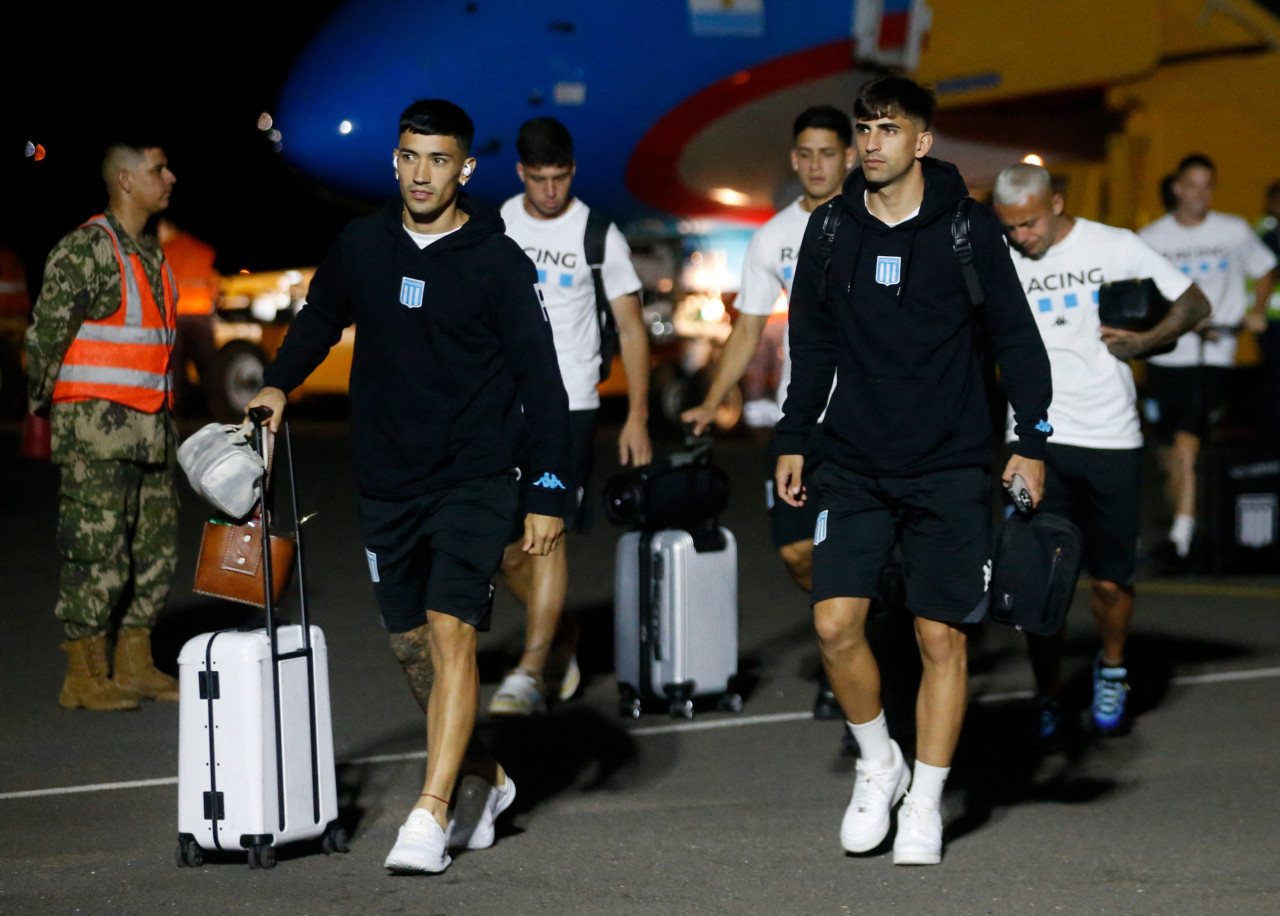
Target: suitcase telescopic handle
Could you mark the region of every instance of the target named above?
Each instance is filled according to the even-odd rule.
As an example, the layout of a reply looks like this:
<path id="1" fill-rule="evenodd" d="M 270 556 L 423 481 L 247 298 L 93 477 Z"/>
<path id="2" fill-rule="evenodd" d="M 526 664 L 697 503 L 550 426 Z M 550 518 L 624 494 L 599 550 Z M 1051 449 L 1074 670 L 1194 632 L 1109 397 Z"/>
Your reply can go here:
<path id="1" fill-rule="evenodd" d="M 248 409 L 248 417 L 254 426 L 259 427 L 263 425 L 270 419 L 273 414 L 272 408 L 263 405 L 259 405 Z"/>

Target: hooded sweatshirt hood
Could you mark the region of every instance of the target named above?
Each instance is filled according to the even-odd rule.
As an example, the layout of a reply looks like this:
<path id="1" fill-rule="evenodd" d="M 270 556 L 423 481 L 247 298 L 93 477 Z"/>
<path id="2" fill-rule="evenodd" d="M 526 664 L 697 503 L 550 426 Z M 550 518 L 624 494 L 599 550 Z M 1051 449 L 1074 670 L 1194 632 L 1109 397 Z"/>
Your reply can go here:
<path id="1" fill-rule="evenodd" d="M 897 255 L 899 262 L 877 262 L 877 271 L 897 271 L 901 281 L 895 285 L 895 297 L 902 300 L 908 285 L 907 279 L 914 259 L 916 236 L 920 230 L 942 219 L 949 221 L 958 204 L 968 193 L 964 181 L 953 164 L 925 156 L 920 162 L 924 177 L 924 195 L 918 211 L 910 218 L 890 227 L 867 209 L 866 199 L 870 186 L 861 170 L 856 168 L 846 179 L 840 200 L 843 211 L 857 224 L 858 249 L 865 234 L 882 235 L 890 233 L 904 233 L 908 239 L 905 252 Z M 859 252 L 855 250 L 854 265 L 859 262 Z M 888 275 L 880 273 L 881 281 Z"/>
<path id="2" fill-rule="evenodd" d="M 462 191 L 458 191 L 457 206 L 468 218 L 461 226 L 421 250 L 424 255 L 435 257 L 479 244 L 491 236 L 503 234 L 506 229 L 498 210 Z M 417 246 L 409 236 L 403 221 L 404 204 L 401 198 L 397 197 L 388 200 L 380 215 L 388 232 L 396 237 L 397 243 L 406 242 L 416 250 Z"/>

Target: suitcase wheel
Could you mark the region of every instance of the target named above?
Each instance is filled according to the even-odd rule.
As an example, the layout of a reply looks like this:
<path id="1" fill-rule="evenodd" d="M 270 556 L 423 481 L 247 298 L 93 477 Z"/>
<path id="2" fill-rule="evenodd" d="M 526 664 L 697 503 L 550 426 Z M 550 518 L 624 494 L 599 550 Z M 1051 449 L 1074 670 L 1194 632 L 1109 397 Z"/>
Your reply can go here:
<path id="1" fill-rule="evenodd" d="M 275 867 L 276 863 L 275 847 L 268 844 L 255 844 L 248 849 L 248 864 L 250 869 L 270 869 Z"/>
<path id="2" fill-rule="evenodd" d="M 729 692 L 722 695 L 718 701 L 717 706 L 719 710 L 737 714 L 742 712 L 743 706 L 743 700 L 740 694 L 733 692 Z"/>
<path id="3" fill-rule="evenodd" d="M 692 680 L 684 682 L 664 685 L 662 689 L 669 701 L 668 712 L 674 718 L 692 719 L 694 710 L 692 697 L 696 686 Z"/>
<path id="4" fill-rule="evenodd" d="M 342 827 L 335 825 L 328 828 L 322 838 L 321 844 L 323 852 L 328 855 L 338 852 L 344 853 L 349 851 L 349 839 L 347 833 Z"/>
<path id="5" fill-rule="evenodd" d="M 694 711 L 692 698 L 672 698 L 668 708 L 669 714 L 674 718 L 692 719 Z"/>
<path id="6" fill-rule="evenodd" d="M 625 718 L 640 718 L 642 702 L 637 692 L 628 685 L 620 685 L 619 689 L 620 693 L 618 710 L 620 715 Z"/>
<path id="7" fill-rule="evenodd" d="M 194 839 L 188 836 L 181 836 L 175 851 L 176 863 L 178 867 L 200 867 L 203 863 L 203 850 Z"/>

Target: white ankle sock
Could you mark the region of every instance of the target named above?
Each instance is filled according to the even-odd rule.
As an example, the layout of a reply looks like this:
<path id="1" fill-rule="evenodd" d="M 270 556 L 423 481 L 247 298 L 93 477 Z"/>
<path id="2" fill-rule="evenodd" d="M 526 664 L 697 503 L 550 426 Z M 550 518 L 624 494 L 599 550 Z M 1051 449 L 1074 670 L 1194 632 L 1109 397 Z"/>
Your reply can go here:
<path id="1" fill-rule="evenodd" d="M 1176 553 L 1180 557 L 1186 557 L 1189 553 L 1195 527 L 1195 520 L 1192 516 L 1177 514 L 1174 519 L 1169 535 L 1169 539 L 1175 546 Z"/>
<path id="2" fill-rule="evenodd" d="M 884 712 L 882 709 L 875 718 L 863 724 L 847 723 L 858 744 L 861 759 L 877 768 L 890 766 L 893 761 L 893 752 Z"/>
<path id="3" fill-rule="evenodd" d="M 944 785 L 950 771 L 950 767 L 937 767 L 929 765 L 917 760 L 914 765 L 910 794 L 916 801 L 923 802 L 935 807 L 939 806 Z"/>

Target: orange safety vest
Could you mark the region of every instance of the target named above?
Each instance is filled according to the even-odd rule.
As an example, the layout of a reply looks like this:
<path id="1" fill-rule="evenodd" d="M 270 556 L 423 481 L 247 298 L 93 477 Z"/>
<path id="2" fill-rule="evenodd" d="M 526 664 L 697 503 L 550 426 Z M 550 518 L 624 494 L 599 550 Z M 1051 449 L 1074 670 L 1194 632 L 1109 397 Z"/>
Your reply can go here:
<path id="1" fill-rule="evenodd" d="M 139 254 L 129 254 L 127 268 L 119 240 L 105 216 L 96 216 L 83 225 L 103 229 L 111 239 L 121 274 L 122 301 L 116 312 L 100 320 L 85 319 L 66 353 L 53 391 L 53 403 L 100 399 L 115 402 L 146 413 L 156 413 L 164 406 L 173 407 L 173 392 L 169 373 L 171 356 L 176 335 L 175 300 L 176 283 L 167 262 L 162 261 L 163 307 L 157 304 Z"/>
<path id="2" fill-rule="evenodd" d="M 171 240 L 163 245 L 164 256 L 176 279 L 179 292 L 177 311 L 179 315 L 211 315 L 214 310 L 214 301 L 218 292 L 220 279 L 214 267 L 216 253 L 213 247 L 185 232 L 179 230 Z"/>

